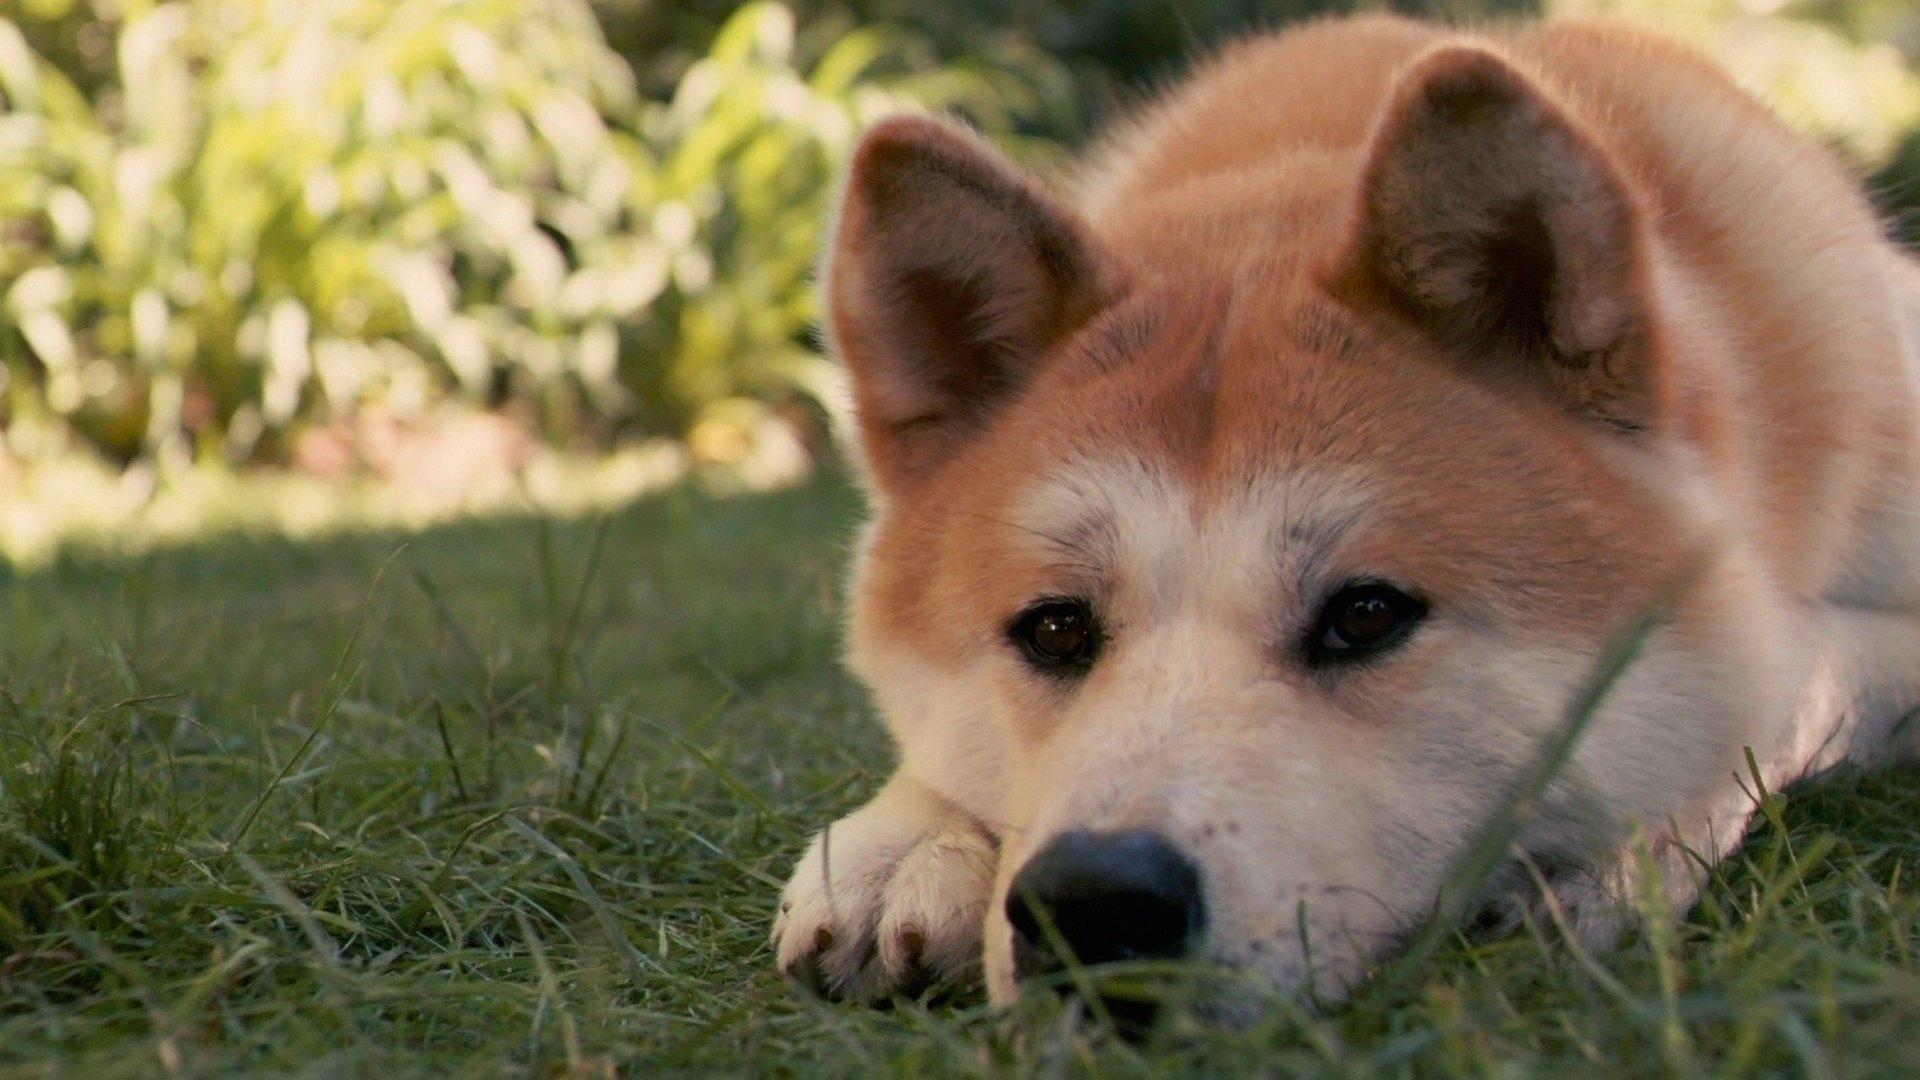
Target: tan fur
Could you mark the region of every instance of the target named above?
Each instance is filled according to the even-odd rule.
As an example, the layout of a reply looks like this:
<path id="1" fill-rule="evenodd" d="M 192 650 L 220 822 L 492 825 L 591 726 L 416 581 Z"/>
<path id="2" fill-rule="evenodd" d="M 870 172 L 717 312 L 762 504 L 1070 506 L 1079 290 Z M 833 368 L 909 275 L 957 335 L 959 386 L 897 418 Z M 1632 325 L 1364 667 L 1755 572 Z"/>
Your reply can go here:
<path id="1" fill-rule="evenodd" d="M 1777 785 L 1844 760 L 1880 761 L 1920 745 L 1903 716 L 1920 701 L 1920 269 L 1890 246 L 1845 171 L 1688 50 L 1620 25 L 1563 22 L 1478 35 L 1378 16 L 1323 22 L 1234 45 L 1108 140 L 1069 201 L 1022 177 L 970 134 L 925 118 L 888 121 L 868 137 L 853 168 L 827 277 L 831 335 L 852 373 L 878 510 L 856 567 L 848 652 L 900 747 L 901 771 L 874 802 L 818 838 L 788 887 L 776 933 L 781 965 L 837 995 L 872 1000 L 919 978 L 962 979 L 981 952 L 996 1000 L 1015 992 L 1002 905 L 1010 878 L 1047 839 L 1069 829 L 1154 828 L 1200 865 L 1210 907 L 1206 959 L 1326 996 L 1352 983 L 1432 904 L 1452 858 L 1539 748 L 1612 636 L 1681 581 L 1673 612 L 1614 690 L 1522 835 L 1523 848 L 1566 865 L 1551 885 L 1583 935 L 1603 943 L 1621 926 L 1634 829 L 1650 842 L 1676 901 L 1739 839 L 1752 808 L 1740 784 L 1748 748 Z M 1319 597 L 1355 576 L 1413 583 L 1433 611 L 1404 647 L 1359 671 L 1304 671 L 1293 648 Z M 1005 626 L 1037 596 L 1092 597 L 1113 629 L 1099 663 L 1071 686 L 1034 675 L 1007 644 Z"/>

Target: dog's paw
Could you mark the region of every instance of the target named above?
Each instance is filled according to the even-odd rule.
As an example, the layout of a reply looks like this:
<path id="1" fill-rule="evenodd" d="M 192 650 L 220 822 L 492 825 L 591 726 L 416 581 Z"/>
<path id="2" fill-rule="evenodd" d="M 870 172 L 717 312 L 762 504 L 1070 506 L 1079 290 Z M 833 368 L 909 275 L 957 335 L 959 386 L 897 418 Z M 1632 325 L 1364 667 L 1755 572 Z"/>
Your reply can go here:
<path id="1" fill-rule="evenodd" d="M 773 934 L 779 969 L 802 988 L 834 1000 L 870 1003 L 964 982 L 979 966 L 982 923 L 996 867 L 997 842 L 976 824 L 955 812 L 927 812 L 884 795 L 816 836 L 783 892 Z"/>
<path id="2" fill-rule="evenodd" d="M 1544 869 L 1534 866 L 1521 885 L 1483 911 L 1500 911 L 1503 916 L 1471 928 L 1482 936 L 1499 936 L 1517 929 L 1526 917 L 1554 928 L 1590 950 L 1612 950 L 1629 931 L 1645 926 L 1648 916 L 1677 921 L 1693 906 L 1705 881 L 1705 862 L 1697 853 L 1713 850 L 1705 844 L 1685 845 L 1663 834 L 1644 842 L 1636 840 L 1620 851 L 1591 865 L 1567 864 Z"/>

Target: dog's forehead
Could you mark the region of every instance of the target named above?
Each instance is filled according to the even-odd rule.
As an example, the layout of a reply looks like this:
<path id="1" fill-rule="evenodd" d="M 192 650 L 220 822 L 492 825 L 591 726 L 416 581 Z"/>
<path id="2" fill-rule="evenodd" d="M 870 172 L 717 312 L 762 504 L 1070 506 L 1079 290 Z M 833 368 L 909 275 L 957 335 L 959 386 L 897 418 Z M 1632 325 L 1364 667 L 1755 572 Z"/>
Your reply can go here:
<path id="1" fill-rule="evenodd" d="M 1361 520 L 1385 490 L 1374 477 L 1403 468 L 1403 448 L 1383 431 L 1413 437 L 1403 375 L 1363 355 L 1379 348 L 1373 334 L 1326 301 L 1300 295 L 1297 268 L 1284 268 L 1236 285 L 1151 297 L 1102 321 L 1080 346 L 1087 364 L 1066 370 L 1057 395 L 1039 395 L 1014 437 L 1026 443 L 1029 432 L 1064 430 L 1043 467 L 1028 470 L 1013 514 L 1028 542 L 1117 570 L 1272 559 L 1277 552 L 1303 558 L 1330 546 Z"/>
<path id="2" fill-rule="evenodd" d="M 1304 466 L 1398 456 L 1438 420 L 1486 404 L 1460 401 L 1458 381 L 1430 361 L 1413 358 L 1403 335 L 1370 325 L 1317 290 L 1301 266 L 1283 260 L 1247 268 L 1234 281 L 1194 280 L 1145 290 L 1096 321 L 1070 347 L 1041 390 L 1021 403 L 1016 421 L 1000 426 L 1020 445 L 1035 445 L 1035 433 L 1065 432 L 1072 458 L 1136 456 L 1179 475 L 1204 503 L 1241 501 L 1246 491 Z"/>
<path id="3" fill-rule="evenodd" d="M 1137 456 L 1118 454 L 1075 458 L 1050 470 L 1025 491 L 1013 511 L 1014 539 L 1036 563 L 1070 567 L 1100 580 L 1161 594 L 1163 600 L 1195 583 L 1225 599 L 1265 591 L 1280 580 L 1303 581 L 1338 550 L 1341 539 L 1363 525 L 1377 504 L 1377 492 L 1365 468 L 1312 462 L 1263 470 L 1228 488 L 1195 486 L 1183 470 Z"/>

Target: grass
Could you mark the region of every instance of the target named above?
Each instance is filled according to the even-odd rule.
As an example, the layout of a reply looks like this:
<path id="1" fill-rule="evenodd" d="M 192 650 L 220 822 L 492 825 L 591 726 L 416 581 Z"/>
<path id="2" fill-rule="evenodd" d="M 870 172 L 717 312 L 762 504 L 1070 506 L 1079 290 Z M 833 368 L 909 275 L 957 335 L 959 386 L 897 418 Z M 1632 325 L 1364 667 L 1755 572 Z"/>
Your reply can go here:
<path id="1" fill-rule="evenodd" d="M 1770 798 L 1765 822 L 1685 920 L 1591 957 L 1536 925 L 1493 944 L 1449 939 L 1331 1016 L 1276 1002 L 1268 1021 L 1245 1033 L 1207 1032 L 1177 1019 L 1146 1047 L 1131 1047 L 1045 1000 L 998 1013 L 971 999 L 866 1012 L 796 1000 L 772 971 L 767 936 L 776 890 L 809 831 L 854 805 L 883 778 L 889 754 L 860 692 L 836 666 L 837 586 L 859 499 L 831 476 L 801 490 L 720 500 L 680 487 L 597 521 L 503 520 L 300 542 L 231 536 L 131 557 L 68 554 L 44 569 L 0 578 L 0 1068 L 15 1074 L 383 1073 L 947 1073 L 1150 1074 L 1176 1071 L 1371 1074 L 1910 1074 L 1920 1059 L 1920 769 L 1840 777 Z"/>

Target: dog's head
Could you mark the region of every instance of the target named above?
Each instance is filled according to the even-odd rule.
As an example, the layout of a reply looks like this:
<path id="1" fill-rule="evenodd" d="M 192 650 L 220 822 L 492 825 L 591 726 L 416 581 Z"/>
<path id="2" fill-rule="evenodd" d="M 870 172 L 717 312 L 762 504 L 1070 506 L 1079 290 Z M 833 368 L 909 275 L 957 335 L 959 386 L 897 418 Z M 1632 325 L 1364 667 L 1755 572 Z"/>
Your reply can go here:
<path id="1" fill-rule="evenodd" d="M 1334 997 L 1433 909 L 1451 864 L 1567 719 L 1570 701 L 1613 635 L 1662 594 L 1710 526 L 1676 477 L 1712 438 L 1668 361 L 1686 330 L 1673 328 L 1643 198 L 1586 130 L 1508 62 L 1475 48 L 1430 54 L 1407 75 L 1365 148 L 1291 162 L 1084 219 L 965 132 L 927 119 L 893 119 L 869 134 L 854 161 L 827 276 L 833 343 L 853 374 L 861 438 L 878 509 L 857 569 L 850 655 L 895 730 L 907 770 L 981 818 L 1002 837 L 1004 859 L 986 930 L 989 987 L 1002 997 L 1062 939 L 1084 961 L 1185 954 Z M 1530 814 L 1520 842 L 1544 875 L 1596 867 L 1599 847 L 1633 821 L 1656 828 L 1723 777 L 1768 681 L 1741 665 L 1756 653 L 1739 572 L 1715 570 L 1652 637 Z"/>

